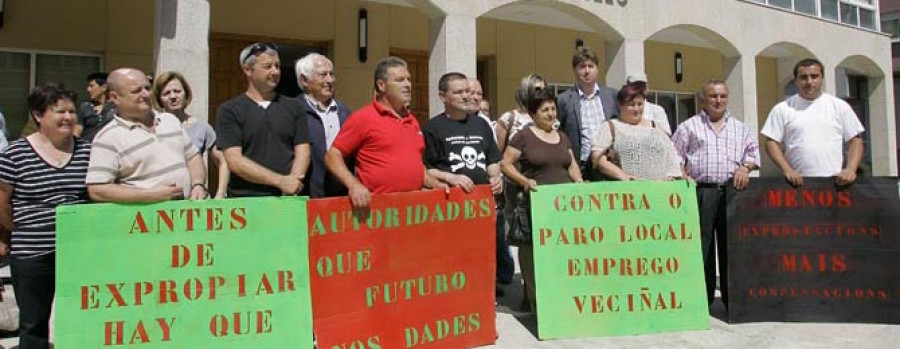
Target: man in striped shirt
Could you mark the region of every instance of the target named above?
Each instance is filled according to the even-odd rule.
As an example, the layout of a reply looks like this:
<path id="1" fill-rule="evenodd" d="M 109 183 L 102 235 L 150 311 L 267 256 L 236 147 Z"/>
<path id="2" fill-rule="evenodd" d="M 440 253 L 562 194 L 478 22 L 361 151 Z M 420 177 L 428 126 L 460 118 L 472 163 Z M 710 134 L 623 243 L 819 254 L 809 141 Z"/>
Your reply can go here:
<path id="1" fill-rule="evenodd" d="M 681 123 L 673 136 L 673 140 L 682 162 L 685 176 L 697 180 L 697 193 L 700 220 L 702 249 L 708 301 L 710 305 L 714 299 L 716 279 L 715 254 L 712 247 L 715 239 L 719 257 L 718 263 L 721 280 L 722 299 L 727 309 L 727 258 L 725 241 L 726 227 L 726 189 L 729 184 L 738 190 L 743 190 L 748 185 L 750 172 L 759 167 L 759 149 L 753 133 L 741 122 L 734 118 L 727 109 L 728 101 L 728 88 L 722 80 L 712 80 L 705 83 L 699 94 L 699 99 L 703 108 L 700 114 L 696 115 Z"/>
<path id="2" fill-rule="evenodd" d="M 108 80 L 111 100 L 117 105 L 117 113 L 112 121 L 99 131 L 93 141 L 89 166 L 86 180 L 89 195 L 93 201 L 130 203 L 137 202 L 156 202 L 179 198 L 203 199 L 208 195 L 205 185 L 205 167 L 199 153 L 175 116 L 167 113 L 154 114 L 150 106 L 150 84 L 145 74 L 138 69 L 122 68 L 110 73 Z"/>

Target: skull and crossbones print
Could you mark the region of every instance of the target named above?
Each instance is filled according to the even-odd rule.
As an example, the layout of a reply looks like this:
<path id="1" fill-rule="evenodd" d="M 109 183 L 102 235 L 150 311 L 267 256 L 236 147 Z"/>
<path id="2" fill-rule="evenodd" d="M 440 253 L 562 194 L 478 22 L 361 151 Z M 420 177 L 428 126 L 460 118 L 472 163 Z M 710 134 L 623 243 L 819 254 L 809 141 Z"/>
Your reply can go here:
<path id="1" fill-rule="evenodd" d="M 459 154 L 452 152 L 449 153 L 449 160 L 458 162 L 450 167 L 451 171 L 455 172 L 463 167 L 470 169 L 474 169 L 478 167 L 486 171 L 485 159 L 486 159 L 484 152 L 478 152 L 473 148 L 469 146 L 464 146 Z"/>

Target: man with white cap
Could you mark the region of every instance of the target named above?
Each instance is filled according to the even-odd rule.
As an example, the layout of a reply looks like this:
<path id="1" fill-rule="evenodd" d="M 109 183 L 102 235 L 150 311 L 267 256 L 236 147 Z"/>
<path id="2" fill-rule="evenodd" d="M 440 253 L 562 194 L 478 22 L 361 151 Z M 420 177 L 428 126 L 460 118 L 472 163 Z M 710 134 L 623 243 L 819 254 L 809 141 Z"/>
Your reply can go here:
<path id="1" fill-rule="evenodd" d="M 650 102 L 645 99 L 643 113 L 643 118 L 650 120 L 658 124 L 662 125 L 662 127 L 670 137 L 672 132 L 666 112 L 661 106 Z M 626 80 L 626 84 L 633 84 L 640 88 L 646 99 L 648 87 L 646 74 L 641 73 L 635 74 L 629 75 Z"/>

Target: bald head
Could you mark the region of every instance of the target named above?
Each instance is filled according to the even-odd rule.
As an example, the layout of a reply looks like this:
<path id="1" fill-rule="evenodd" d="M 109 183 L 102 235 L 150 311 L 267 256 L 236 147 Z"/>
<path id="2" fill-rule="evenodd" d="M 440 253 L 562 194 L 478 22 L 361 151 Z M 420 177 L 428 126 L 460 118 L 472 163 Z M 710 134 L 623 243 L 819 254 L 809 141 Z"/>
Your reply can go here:
<path id="1" fill-rule="evenodd" d="M 137 69 L 131 68 L 121 68 L 115 70 L 109 74 L 107 82 L 109 88 L 110 100 L 117 105 L 117 114 L 121 117 L 134 121 L 145 121 L 148 115 L 152 115 L 150 103 L 150 85 L 145 73 Z"/>
<path id="2" fill-rule="evenodd" d="M 146 74 L 140 70 L 133 68 L 129 68 L 120 68 L 113 71 L 108 75 L 107 82 L 109 90 L 118 90 L 124 85 L 126 80 L 137 79 L 142 79 L 146 80 Z"/>

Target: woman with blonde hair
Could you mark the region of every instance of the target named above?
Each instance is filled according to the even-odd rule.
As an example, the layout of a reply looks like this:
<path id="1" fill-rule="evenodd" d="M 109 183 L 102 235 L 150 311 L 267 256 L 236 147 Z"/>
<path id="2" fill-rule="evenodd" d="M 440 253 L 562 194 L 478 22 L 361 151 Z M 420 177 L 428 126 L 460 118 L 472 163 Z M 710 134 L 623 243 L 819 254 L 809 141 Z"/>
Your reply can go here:
<path id="1" fill-rule="evenodd" d="M 503 113 L 497 120 L 494 127 L 498 148 L 502 155 L 508 143 L 515 134 L 533 122 L 527 106 L 535 92 L 546 87 L 546 82 L 542 77 L 536 74 L 531 74 L 522 78 L 515 95 L 516 109 Z M 497 242 L 502 244 L 501 249 L 510 245 L 515 245 L 523 243 L 514 239 L 507 239 L 511 232 L 515 232 L 517 228 L 517 223 L 515 219 L 515 210 L 522 195 L 521 188 L 514 182 L 504 178 L 504 190 L 502 196 L 497 196 L 498 206 L 498 219 L 503 226 L 502 239 Z M 514 274 L 514 265 L 508 262 L 513 268 L 506 267 L 502 270 L 498 268 L 498 281 L 503 284 L 511 284 Z M 513 261 L 510 255 L 507 261 Z"/>
<path id="2" fill-rule="evenodd" d="M 152 96 L 151 101 L 156 110 L 175 115 L 182 122 L 182 126 L 198 149 L 201 155 L 208 153 L 218 169 L 218 180 L 215 198 L 224 198 L 230 175 L 223 153 L 215 147 L 216 135 L 214 130 L 209 123 L 200 120 L 186 113 L 186 109 L 192 98 L 192 90 L 183 75 L 177 72 L 168 71 L 161 74 L 154 79 L 151 91 Z"/>

